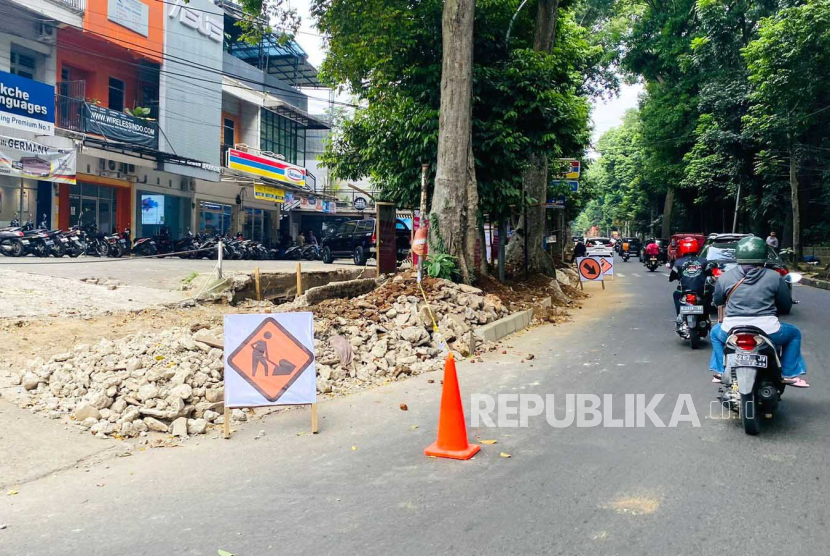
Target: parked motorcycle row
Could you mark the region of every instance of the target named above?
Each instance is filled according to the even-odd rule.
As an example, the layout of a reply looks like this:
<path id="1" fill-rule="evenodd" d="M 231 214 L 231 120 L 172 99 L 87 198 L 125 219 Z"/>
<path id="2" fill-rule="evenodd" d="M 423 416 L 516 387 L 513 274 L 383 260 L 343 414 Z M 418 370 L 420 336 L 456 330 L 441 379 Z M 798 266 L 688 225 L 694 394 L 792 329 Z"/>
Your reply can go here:
<path id="1" fill-rule="evenodd" d="M 319 250 L 316 246 L 292 247 L 286 250 L 270 249 L 258 242 L 237 237 L 194 234 L 190 231 L 182 238 L 173 240 L 168 227 L 162 227 L 159 234 L 154 236 L 132 239 L 130 228 L 108 235 L 98 231 L 94 225 L 83 228 L 77 225 L 65 230 L 47 228 L 44 220 L 38 228 L 30 220 L 22 225 L 15 218 L 9 227 L 0 228 L 0 253 L 9 257 L 22 257 L 28 255 L 60 258 L 66 256 L 74 258 L 82 255 L 86 256 L 119 258 L 130 255 L 149 257 L 165 257 L 172 256 L 195 259 L 205 258 L 218 259 L 218 243 L 223 242 L 223 259 L 234 260 L 302 259 L 310 260 L 319 259 Z"/>

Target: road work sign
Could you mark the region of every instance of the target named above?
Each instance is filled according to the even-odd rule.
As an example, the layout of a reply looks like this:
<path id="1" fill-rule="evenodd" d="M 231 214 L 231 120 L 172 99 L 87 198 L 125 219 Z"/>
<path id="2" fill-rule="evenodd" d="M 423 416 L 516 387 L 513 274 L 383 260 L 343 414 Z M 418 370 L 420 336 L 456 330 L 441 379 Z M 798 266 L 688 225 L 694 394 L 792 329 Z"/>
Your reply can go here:
<path id="1" fill-rule="evenodd" d="M 599 262 L 601 271 L 603 276 L 613 276 L 614 264 L 614 260 L 613 256 L 611 257 L 605 257 L 599 258 Z"/>
<path id="2" fill-rule="evenodd" d="M 576 259 L 578 263 L 577 265 L 580 278 L 581 281 L 603 281 L 603 273 L 600 264 L 600 258 L 586 257 L 580 257 Z"/>
<path id="3" fill-rule="evenodd" d="M 603 281 L 605 276 L 613 276 L 614 261 L 613 257 L 581 257 L 577 259 L 578 263 L 577 266 L 581 281 Z"/>
<path id="4" fill-rule="evenodd" d="M 316 404 L 316 374 L 314 358 L 313 313 L 286 313 L 262 315 L 227 315 L 224 320 L 225 378 L 225 407 L 252 407 L 274 405 Z"/>

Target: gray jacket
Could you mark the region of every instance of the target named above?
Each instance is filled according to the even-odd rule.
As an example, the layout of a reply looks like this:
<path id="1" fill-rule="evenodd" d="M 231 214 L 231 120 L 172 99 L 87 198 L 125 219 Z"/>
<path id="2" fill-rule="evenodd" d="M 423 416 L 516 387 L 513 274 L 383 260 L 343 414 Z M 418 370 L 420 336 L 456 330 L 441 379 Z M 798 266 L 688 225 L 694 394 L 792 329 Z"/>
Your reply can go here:
<path id="1" fill-rule="evenodd" d="M 726 313 L 726 317 L 755 317 L 784 314 L 789 314 L 793 304 L 791 294 L 787 282 L 774 270 L 762 267 L 746 267 L 738 265 L 718 278 L 713 297 L 714 303 L 719 306 L 724 304 L 729 293 L 743 277 L 747 277 L 729 298 Z"/>

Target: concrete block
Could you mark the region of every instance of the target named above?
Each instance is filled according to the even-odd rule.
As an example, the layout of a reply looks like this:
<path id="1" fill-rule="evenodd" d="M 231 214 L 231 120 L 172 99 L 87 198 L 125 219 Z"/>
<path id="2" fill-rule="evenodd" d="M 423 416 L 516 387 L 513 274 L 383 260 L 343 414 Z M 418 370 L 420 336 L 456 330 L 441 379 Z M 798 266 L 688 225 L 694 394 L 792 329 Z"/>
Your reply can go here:
<path id="1" fill-rule="evenodd" d="M 494 342 L 499 340 L 511 334 L 524 329 L 530 324 L 532 317 L 533 310 L 528 310 L 513 314 L 488 324 L 480 327 L 475 330 L 475 334 L 485 341 Z"/>

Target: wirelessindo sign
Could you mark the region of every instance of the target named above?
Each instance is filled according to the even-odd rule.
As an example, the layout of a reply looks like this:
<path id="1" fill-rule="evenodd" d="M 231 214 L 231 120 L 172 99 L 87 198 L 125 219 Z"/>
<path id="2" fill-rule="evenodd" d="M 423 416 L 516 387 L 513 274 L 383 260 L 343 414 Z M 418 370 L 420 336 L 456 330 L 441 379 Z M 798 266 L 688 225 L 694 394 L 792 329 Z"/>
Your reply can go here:
<path id="1" fill-rule="evenodd" d="M 158 147 L 158 126 L 155 121 L 138 118 L 105 107 L 86 103 L 84 111 L 84 128 L 86 132 L 96 134 L 112 140 L 148 147 L 154 149 Z"/>
<path id="2" fill-rule="evenodd" d="M 40 135 L 54 135 L 55 109 L 55 91 L 54 86 L 6 72 L 0 70 L 0 126 L 27 131 Z"/>

